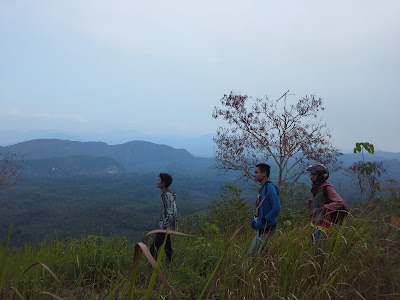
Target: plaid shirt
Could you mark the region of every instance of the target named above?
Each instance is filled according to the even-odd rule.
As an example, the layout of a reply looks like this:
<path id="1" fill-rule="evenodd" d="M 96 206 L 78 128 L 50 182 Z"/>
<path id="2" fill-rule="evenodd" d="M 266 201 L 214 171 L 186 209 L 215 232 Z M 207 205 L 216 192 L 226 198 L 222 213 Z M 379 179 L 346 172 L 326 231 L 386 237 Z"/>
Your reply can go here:
<path id="1" fill-rule="evenodd" d="M 175 201 L 176 199 L 176 194 L 170 191 L 171 190 L 167 190 L 161 194 L 161 201 L 162 203 L 160 212 L 159 227 L 163 229 L 167 229 L 168 226 L 170 228 L 169 229 L 174 231 L 178 231 L 178 217 L 176 205 Z"/>

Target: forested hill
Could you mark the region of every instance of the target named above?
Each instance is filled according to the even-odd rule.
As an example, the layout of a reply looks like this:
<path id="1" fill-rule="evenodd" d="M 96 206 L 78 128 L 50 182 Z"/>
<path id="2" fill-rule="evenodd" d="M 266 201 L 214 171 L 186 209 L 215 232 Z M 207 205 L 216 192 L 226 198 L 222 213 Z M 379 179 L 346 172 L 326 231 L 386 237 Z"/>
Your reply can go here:
<path id="1" fill-rule="evenodd" d="M 176 149 L 170 146 L 143 141 L 133 141 L 122 144 L 112 145 L 102 142 L 85 142 L 55 139 L 36 139 L 4 147 L 0 147 L 0 151 L 10 151 L 22 155 L 24 159 L 23 171 L 24 175 L 52 175 L 95 174 L 111 174 L 127 172 L 159 172 L 163 171 L 182 174 L 199 173 L 208 176 L 216 171 L 211 167 L 215 164 L 214 158 L 195 157 L 184 149 Z M 364 159 L 368 161 L 383 161 L 387 172 L 385 177 L 393 178 L 399 181 L 400 175 L 400 153 L 377 151 L 372 155 L 365 152 Z M 347 153 L 340 157 L 345 169 L 354 162 L 362 160 L 362 154 Z M 272 173 L 274 173 L 275 165 L 271 159 Z M 343 175 L 341 171 L 335 175 Z"/>
<path id="2" fill-rule="evenodd" d="M 27 168 L 31 173 L 35 171 L 35 166 L 41 166 L 42 171 L 56 170 L 65 169 L 78 168 L 83 165 L 95 165 L 94 161 L 98 161 L 101 170 L 109 172 L 131 171 L 140 172 L 171 170 L 184 172 L 188 171 L 207 172 L 214 162 L 213 158 L 200 158 L 192 156 L 186 149 L 175 149 L 166 145 L 161 145 L 143 141 L 133 141 L 117 145 L 109 145 L 103 142 L 82 142 L 54 139 L 38 139 L 19 143 L 5 147 L 0 148 L 4 150 L 9 151 L 23 155 L 24 159 L 27 163 Z M 48 169 L 42 169 L 45 165 Z M 107 162 L 104 158 L 108 158 Z"/>
<path id="3" fill-rule="evenodd" d="M 211 200 L 221 200 L 222 186 L 234 183 L 241 189 L 243 199 L 252 205 L 258 186 L 250 181 L 237 181 L 239 174 L 232 171 L 219 173 L 213 169 L 214 159 L 195 157 L 185 150 L 141 141 L 135 141 L 118 145 L 111 145 L 101 142 L 77 142 L 53 139 L 42 139 L 29 141 L 5 147 L 0 147 L 0 151 L 10 151 L 23 155 L 22 171 L 24 176 L 12 189 L 0 190 L 0 237 L 6 237 L 12 223 L 12 245 L 19 245 L 30 242 L 39 242 L 52 237 L 78 237 L 84 233 L 102 233 L 106 236 L 115 234 L 139 238 L 143 232 L 152 230 L 157 222 L 160 197 L 156 184 L 159 172 L 167 172 L 172 174 L 174 178 L 172 190 L 177 193 L 179 202 L 179 213 L 183 216 L 206 209 Z M 333 172 L 329 179 L 348 204 L 359 203 L 360 193 L 355 176 L 346 171 L 351 163 L 362 159 L 361 154 L 345 154 L 340 159 L 345 162 L 341 171 Z M 381 179 L 383 189 L 380 195 L 385 193 L 385 180 L 390 178 L 400 181 L 400 166 L 399 153 L 377 152 L 373 155 L 365 155 L 366 160 L 382 160 L 387 171 Z M 294 191 L 281 189 L 281 195 L 286 194 L 285 207 L 292 211 L 309 197 L 309 178 L 304 175 L 301 179 L 307 188 L 301 189 L 302 185 L 292 187 Z M 271 162 L 271 180 L 276 182 L 277 166 Z"/>

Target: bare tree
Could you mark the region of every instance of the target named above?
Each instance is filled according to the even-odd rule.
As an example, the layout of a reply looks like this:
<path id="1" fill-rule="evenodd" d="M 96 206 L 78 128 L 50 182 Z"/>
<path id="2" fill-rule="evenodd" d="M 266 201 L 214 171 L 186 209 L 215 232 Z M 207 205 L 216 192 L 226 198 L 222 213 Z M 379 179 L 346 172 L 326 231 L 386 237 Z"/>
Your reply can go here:
<path id="1" fill-rule="evenodd" d="M 10 188 L 16 184 L 19 178 L 20 164 L 19 166 L 18 161 L 20 161 L 20 156 L 15 153 L 7 151 L 5 152 L 0 152 L 0 190 Z"/>
<path id="2" fill-rule="evenodd" d="M 283 106 L 281 101 L 272 101 L 267 97 L 254 99 L 250 96 L 231 93 L 221 98 L 221 107 L 215 107 L 212 117 L 216 119 L 221 118 L 227 122 L 227 126 L 217 128 L 217 135 L 214 140 L 218 148 L 215 154 L 218 169 L 225 170 L 240 170 L 243 177 L 252 178 L 251 170 L 255 164 L 266 161 L 271 157 L 279 168 L 278 186 L 290 179 L 296 180 L 304 170 L 307 164 L 314 162 L 323 163 L 332 166 L 337 166 L 337 157 L 342 154 L 330 143 L 331 134 L 326 124 L 318 117 L 318 113 L 323 110 L 322 99 L 313 95 L 303 97 L 294 105 L 286 106 L 286 98 L 288 91 L 279 99 L 286 97 Z"/>

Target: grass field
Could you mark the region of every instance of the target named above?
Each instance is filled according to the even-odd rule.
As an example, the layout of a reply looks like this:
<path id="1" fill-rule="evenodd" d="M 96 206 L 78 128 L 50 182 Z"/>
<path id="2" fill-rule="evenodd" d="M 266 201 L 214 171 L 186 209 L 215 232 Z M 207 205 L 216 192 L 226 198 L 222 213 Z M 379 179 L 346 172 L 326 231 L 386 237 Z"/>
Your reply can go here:
<path id="1" fill-rule="evenodd" d="M 247 225 L 232 239 L 232 233 L 223 233 L 216 230 L 193 230 L 193 226 L 182 224 L 181 231 L 194 234 L 194 237 L 172 236 L 174 252 L 173 261 L 169 265 L 161 256 L 160 269 L 180 299 L 273 299 L 400 299 L 400 224 L 394 213 L 375 210 L 352 211 L 353 216 L 349 217 L 341 227 L 335 226 L 329 230 L 327 243 L 321 250 L 310 244 L 311 229 L 307 223 L 281 222 L 277 231 L 270 242 L 270 251 L 266 257 L 250 258 L 246 253 L 254 234 Z M 151 299 L 173 299 L 171 292 L 153 272 L 153 267 L 142 253 L 135 268 L 136 278 L 132 276 L 135 245 L 123 238 L 107 238 L 92 235 L 76 240 L 65 240 L 10 250 L 6 240 L 0 250 L 0 299 L 140 299 L 144 297 Z"/>

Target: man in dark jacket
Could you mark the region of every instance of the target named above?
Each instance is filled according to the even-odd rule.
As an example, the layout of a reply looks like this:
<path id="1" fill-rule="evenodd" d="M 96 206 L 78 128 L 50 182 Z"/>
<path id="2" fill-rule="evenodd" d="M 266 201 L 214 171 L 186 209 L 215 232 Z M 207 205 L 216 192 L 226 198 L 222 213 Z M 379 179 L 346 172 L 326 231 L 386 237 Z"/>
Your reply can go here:
<path id="1" fill-rule="evenodd" d="M 268 251 L 268 241 L 275 231 L 276 229 L 277 217 L 281 209 L 280 201 L 278 197 L 279 191 L 277 187 L 269 180 L 270 172 L 270 166 L 266 164 L 262 163 L 256 166 L 254 176 L 255 181 L 260 183 L 261 187 L 259 191 L 258 198 L 256 202 L 256 207 L 253 219 L 250 224 L 255 231 L 255 237 L 249 251 L 249 255 L 254 256 L 258 254 L 266 255 Z"/>

